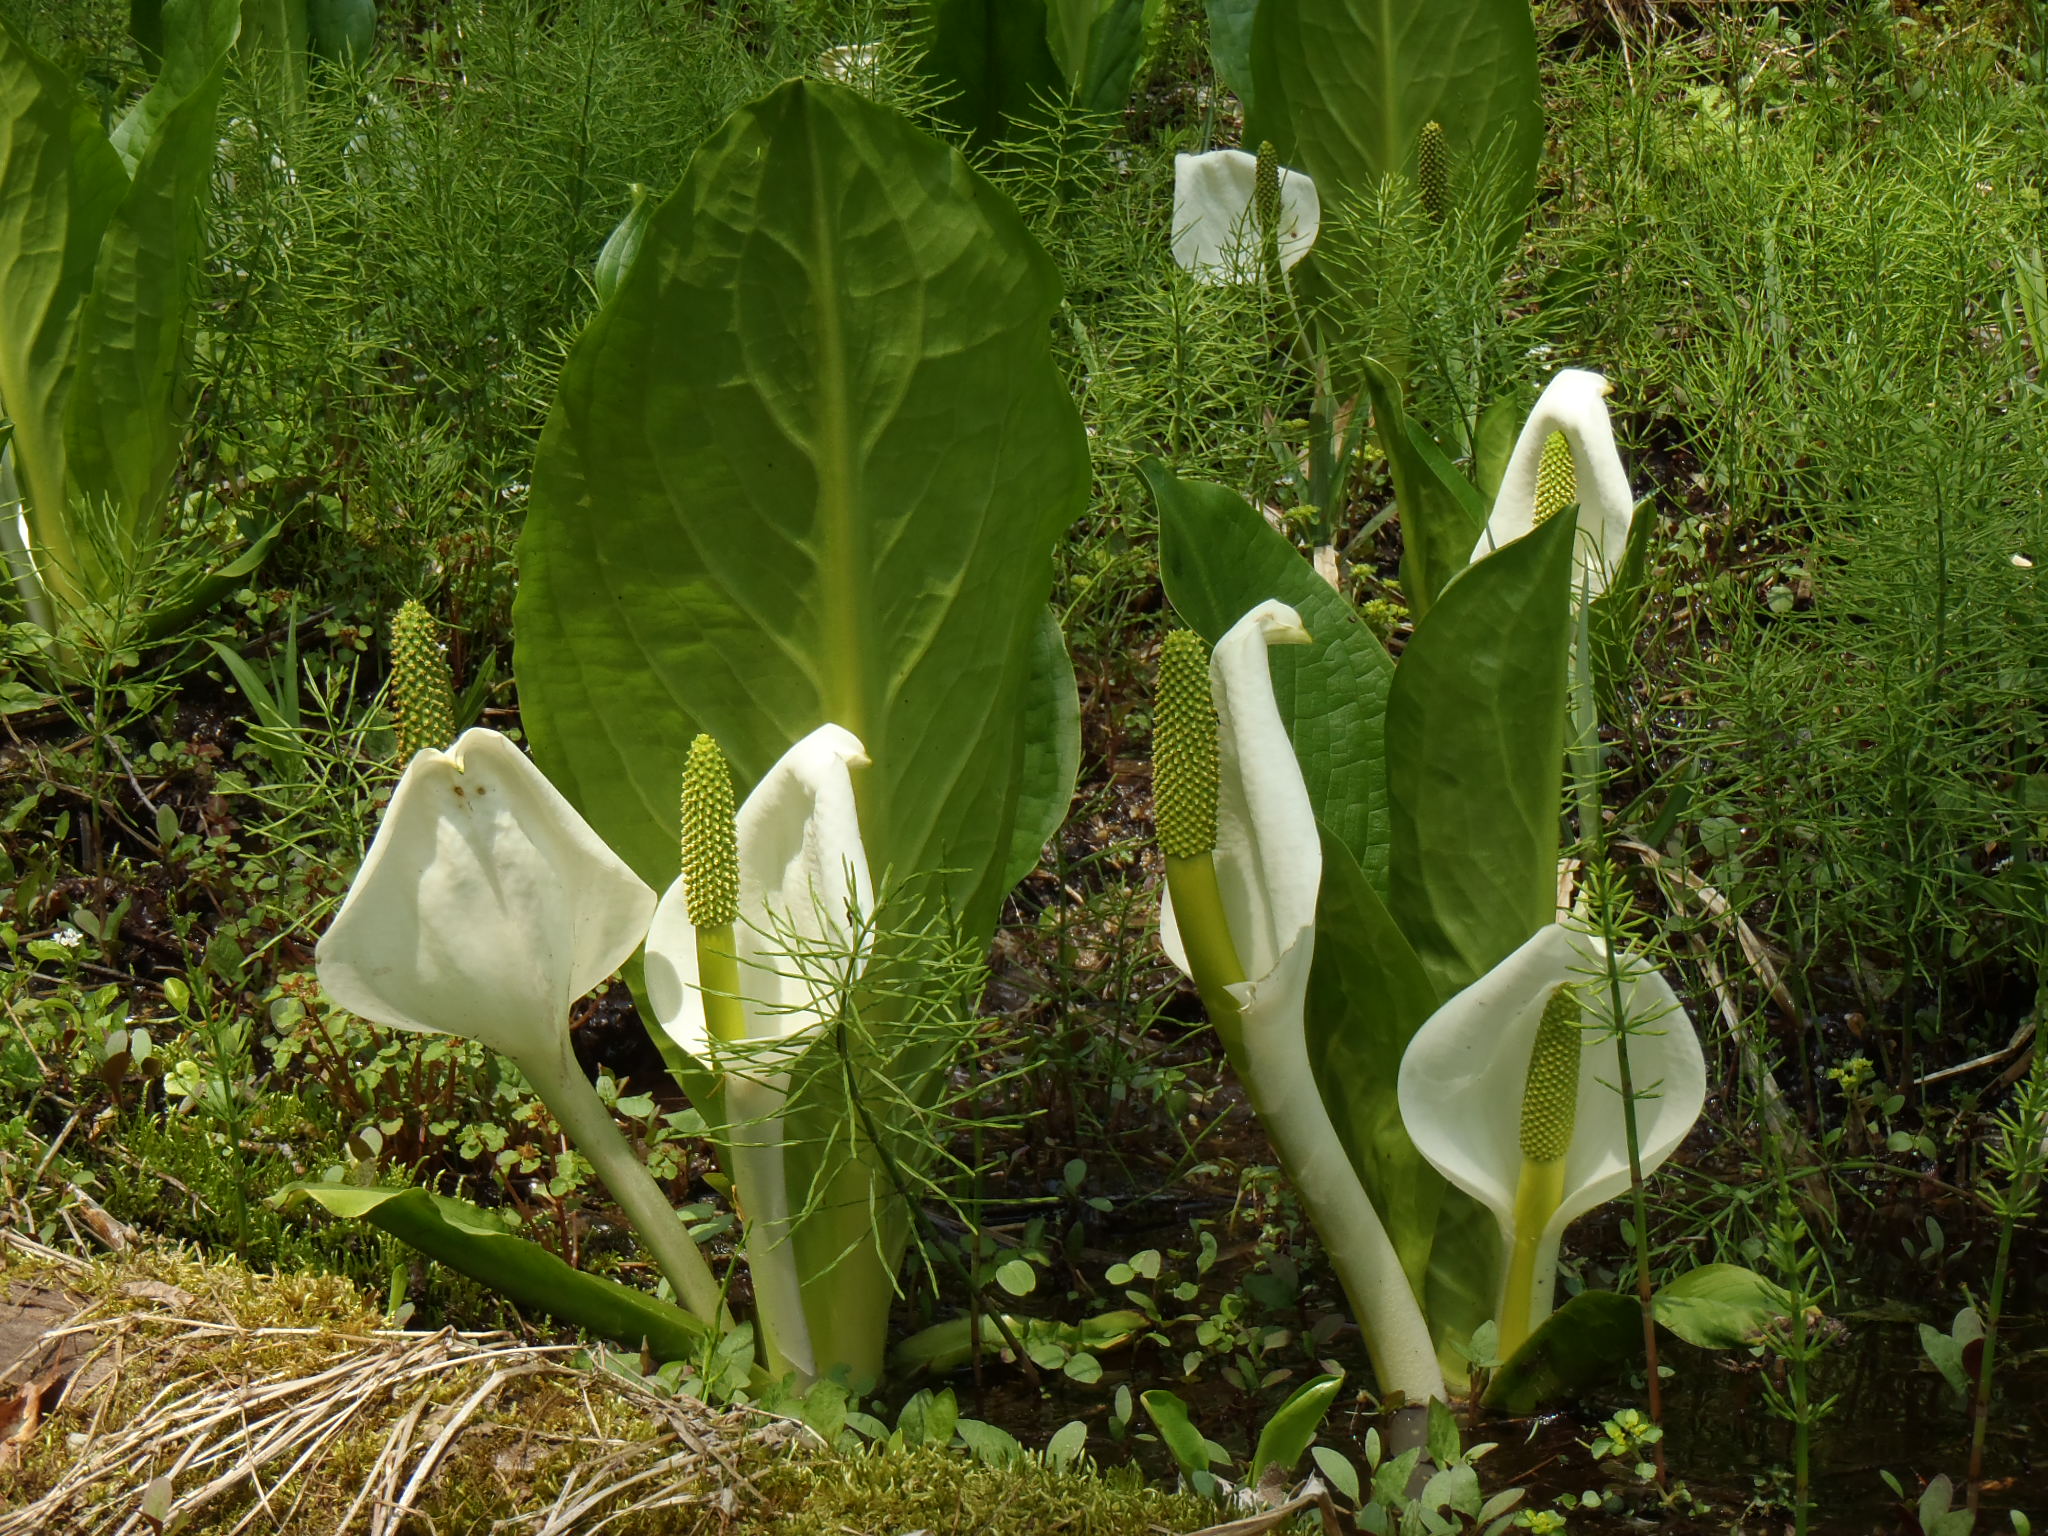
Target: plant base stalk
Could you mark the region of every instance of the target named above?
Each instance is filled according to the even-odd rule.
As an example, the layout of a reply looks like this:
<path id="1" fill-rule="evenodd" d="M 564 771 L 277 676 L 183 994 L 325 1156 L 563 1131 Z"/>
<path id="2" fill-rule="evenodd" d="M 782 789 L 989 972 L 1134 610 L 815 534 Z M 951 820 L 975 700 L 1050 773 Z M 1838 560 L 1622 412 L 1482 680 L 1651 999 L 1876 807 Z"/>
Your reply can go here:
<path id="1" fill-rule="evenodd" d="M 658 1268 L 687 1310 L 721 1332 L 733 1326 L 714 1275 L 672 1206 L 634 1152 L 572 1054 L 565 1031 L 555 1060 L 516 1060 L 572 1143 L 589 1161 L 630 1222 Z"/>

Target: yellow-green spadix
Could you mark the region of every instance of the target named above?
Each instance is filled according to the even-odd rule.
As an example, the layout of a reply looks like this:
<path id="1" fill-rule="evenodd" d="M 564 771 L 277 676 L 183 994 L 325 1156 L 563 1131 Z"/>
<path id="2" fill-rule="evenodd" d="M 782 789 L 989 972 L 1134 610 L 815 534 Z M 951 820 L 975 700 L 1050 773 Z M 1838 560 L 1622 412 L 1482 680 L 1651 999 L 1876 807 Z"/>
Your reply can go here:
<path id="1" fill-rule="evenodd" d="M 1604 592 L 1625 553 L 1636 502 L 1617 450 L 1606 400 L 1612 388 L 1603 375 L 1582 369 L 1562 369 L 1552 378 L 1531 410 L 1509 458 L 1486 526 L 1473 551 L 1474 562 L 1529 533 L 1557 509 L 1556 488 L 1566 483 L 1553 438 L 1561 435 L 1569 449 L 1570 487 L 1579 505 L 1577 545 L 1573 590 L 1597 596 Z"/>
<path id="2" fill-rule="evenodd" d="M 1199 805 L 1175 805 L 1161 943 L 1172 961 L 1195 980 L 1244 1087 L 1321 1236 L 1362 1330 L 1383 1394 L 1402 1393 L 1417 1404 L 1446 1394 L 1426 1322 L 1372 1201 L 1359 1181 L 1315 1084 L 1304 1031 L 1304 1006 L 1314 954 L 1315 917 L 1322 872 L 1321 845 L 1309 796 L 1274 695 L 1267 653 L 1271 646 L 1310 640 L 1293 608 L 1271 600 L 1246 613 L 1216 644 L 1207 671 L 1215 719 L 1213 851 L 1196 848 L 1209 827 Z M 1189 786 L 1166 785 L 1155 796 L 1171 800 L 1186 786 L 1205 794 L 1209 775 L 1189 760 L 1168 771 L 1191 775 Z M 1183 755 L 1178 744 L 1163 758 L 1155 753 L 1155 773 Z M 1213 879 L 1180 880 L 1175 873 L 1203 874 L 1213 866 Z M 1181 910 L 1196 903 L 1220 907 L 1220 913 Z"/>
<path id="3" fill-rule="evenodd" d="M 1522 1295 L 1500 1297 L 1504 1347 L 1510 1318 L 1519 1333 L 1534 1329 L 1551 1312 L 1559 1240 L 1573 1219 L 1628 1190 L 1630 1177 L 1606 947 L 1598 937 L 1566 923 L 1548 925 L 1430 1016 L 1413 1037 L 1399 1067 L 1398 1098 L 1402 1119 L 1416 1148 L 1445 1178 L 1492 1210 L 1501 1228 L 1504 1253 L 1513 1255 L 1519 1242 L 1529 1250 Z M 1694 1027 L 1665 979 L 1638 957 L 1623 954 L 1618 963 L 1621 1014 L 1634 1023 L 1628 1041 L 1642 1171 L 1653 1173 L 1681 1143 L 1704 1106 L 1705 1065 Z M 1559 1064 L 1567 1059 L 1565 1028 L 1575 1030 L 1574 1098 L 1567 1109 L 1560 1094 Z M 1532 1184 L 1544 1194 L 1530 1233 Z"/>
<path id="4" fill-rule="evenodd" d="M 731 801 L 714 793 L 724 763 L 702 738 L 686 770 L 699 784 L 697 799 L 685 798 L 686 867 L 660 900 L 646 941 L 646 980 L 650 1002 L 666 1035 L 723 1085 L 730 1171 L 746 1222 L 746 1250 L 769 1367 L 807 1381 L 840 1361 L 820 1358 L 831 1347 L 813 1340 L 793 1234 L 784 1120 L 791 1068 L 838 1009 L 834 988 L 858 976 L 875 900 L 857 815 L 851 770 L 868 762 L 860 740 L 836 725 L 825 725 L 798 741 L 774 764 L 741 805 L 731 827 L 736 870 L 722 856 L 715 818 Z M 720 922 L 737 962 L 722 983 L 707 981 L 696 918 Z M 732 891 L 691 892 L 692 874 L 700 881 L 737 879 Z"/>

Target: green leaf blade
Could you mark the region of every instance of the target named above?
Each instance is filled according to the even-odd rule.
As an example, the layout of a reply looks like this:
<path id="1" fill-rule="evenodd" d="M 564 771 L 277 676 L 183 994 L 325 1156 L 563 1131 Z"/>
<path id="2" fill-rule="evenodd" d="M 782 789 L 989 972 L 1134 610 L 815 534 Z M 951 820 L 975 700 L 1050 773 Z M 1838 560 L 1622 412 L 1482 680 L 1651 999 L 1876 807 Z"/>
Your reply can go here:
<path id="1" fill-rule="evenodd" d="M 1019 770 L 1016 710 L 1051 576 L 1051 547 L 1086 495 L 1087 443 L 1046 341 L 1058 280 L 1012 208 L 953 152 L 886 110 L 836 86 L 794 81 L 738 114 L 698 154 L 678 191 L 654 215 L 638 260 L 572 351 L 536 463 L 516 616 L 521 701 L 544 768 L 620 854 L 657 887 L 675 872 L 675 796 L 683 756 L 696 730 L 718 737 L 742 786 L 756 780 L 793 741 L 829 720 L 861 736 L 873 765 L 856 777 L 870 864 L 901 876 L 949 870 L 947 895 L 974 927 L 992 920 L 1011 840 Z"/>
<path id="2" fill-rule="evenodd" d="M 1563 512 L 1526 537 L 1487 556 L 1449 585 L 1411 641 L 1395 676 L 1387 711 L 1388 772 L 1392 804 L 1391 906 L 1436 988 L 1447 998 L 1470 984 L 1553 917 L 1560 827 L 1572 543 L 1576 519 Z"/>
<path id="3" fill-rule="evenodd" d="M 576 1270 L 540 1246 L 510 1234 L 491 1214 L 467 1203 L 420 1189 L 370 1189 L 336 1184 L 300 1183 L 285 1187 L 274 1199 L 281 1205 L 303 1196 L 333 1215 L 374 1225 L 521 1306 L 534 1309 L 633 1349 L 644 1340 L 657 1359 L 691 1359 L 701 1353 L 710 1332 L 699 1319 L 646 1293 Z"/>

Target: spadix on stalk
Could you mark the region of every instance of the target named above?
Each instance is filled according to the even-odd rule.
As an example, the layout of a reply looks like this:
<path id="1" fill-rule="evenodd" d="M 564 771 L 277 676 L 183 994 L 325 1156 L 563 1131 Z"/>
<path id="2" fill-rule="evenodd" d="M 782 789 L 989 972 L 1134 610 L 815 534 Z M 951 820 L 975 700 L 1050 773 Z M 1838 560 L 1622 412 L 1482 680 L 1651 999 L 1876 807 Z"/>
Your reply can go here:
<path id="1" fill-rule="evenodd" d="M 1280 266 L 1290 270 L 1306 256 L 1316 239 L 1320 221 L 1320 202 L 1313 179 L 1298 171 L 1277 166 L 1277 186 L 1269 185 L 1264 215 L 1259 207 L 1259 157 L 1239 149 L 1219 149 L 1203 154 L 1176 154 L 1172 244 L 1175 262 L 1202 283 L 1213 285 L 1254 282 L 1261 276 L 1264 223 L 1269 218 Z"/>
<path id="2" fill-rule="evenodd" d="M 850 772 L 868 761 L 859 740 L 839 726 L 825 725 L 789 748 L 734 815 L 725 760 L 707 736 L 693 745 L 685 770 L 682 871 L 658 904 L 647 938 L 646 974 L 649 999 L 664 1030 L 679 1047 L 722 1080 L 734 1190 L 745 1220 L 746 1247 L 770 1370 L 808 1380 L 840 1363 L 833 1341 L 813 1338 L 792 1238 L 783 1118 L 791 1067 L 839 1009 L 829 987 L 859 974 L 874 901 Z M 845 955 L 851 968 L 828 978 L 817 956 Z"/>
<path id="3" fill-rule="evenodd" d="M 1491 1209 L 1499 1223 L 1509 1261 L 1498 1312 L 1501 1357 L 1506 1359 L 1551 1312 L 1559 1240 L 1572 1220 L 1630 1188 L 1629 1151 L 1619 1081 L 1616 1018 L 1626 1026 L 1643 1174 L 1648 1175 L 1678 1147 L 1704 1107 L 1705 1073 L 1697 1032 L 1664 978 L 1635 955 L 1622 953 L 1611 968 L 1605 942 L 1591 933 L 1560 923 L 1547 926 L 1432 1015 L 1418 1030 L 1401 1061 L 1398 1089 L 1401 1116 L 1418 1151 L 1447 1179 Z"/>
<path id="4" fill-rule="evenodd" d="M 1162 660 L 1155 719 L 1155 797 L 1169 884 L 1161 915 L 1162 943 L 1173 962 L 1193 979 L 1229 1056 L 1344 1285 L 1385 1394 L 1400 1392 L 1415 1404 L 1446 1395 L 1428 1329 L 1382 1221 L 1354 1170 L 1324 1106 L 1309 1062 L 1303 1014 L 1314 951 L 1314 923 L 1322 870 L 1321 843 L 1306 788 L 1274 696 L 1266 649 L 1310 639 L 1293 608 L 1267 601 L 1238 620 L 1203 667 L 1199 639 L 1170 636 Z"/>
<path id="5" fill-rule="evenodd" d="M 1580 505 L 1573 591 L 1600 596 L 1625 555 L 1635 501 L 1616 447 L 1606 399 L 1612 387 L 1603 376 L 1586 370 L 1564 369 L 1555 375 L 1532 408 L 1506 465 L 1487 525 L 1472 553 L 1474 562 L 1529 533 L 1572 499 Z"/>
<path id="6" fill-rule="evenodd" d="M 610 1189 L 685 1305 L 708 1322 L 721 1317 L 716 1283 L 676 1214 L 631 1150 L 574 1057 L 567 1028 L 570 1005 L 616 971 L 640 944 L 655 904 L 654 893 L 613 853 L 515 745 L 497 732 L 475 728 L 445 750 L 425 746 L 413 754 L 344 905 L 317 946 L 317 975 L 333 1001 L 373 1023 L 470 1038 L 512 1059 Z"/>

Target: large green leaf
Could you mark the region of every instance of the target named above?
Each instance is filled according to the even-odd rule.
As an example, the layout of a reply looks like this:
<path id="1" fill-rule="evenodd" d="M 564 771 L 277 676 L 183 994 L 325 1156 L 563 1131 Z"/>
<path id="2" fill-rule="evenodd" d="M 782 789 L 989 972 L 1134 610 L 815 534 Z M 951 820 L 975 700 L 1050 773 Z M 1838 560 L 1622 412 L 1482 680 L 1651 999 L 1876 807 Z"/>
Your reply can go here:
<path id="1" fill-rule="evenodd" d="M 701 1353 L 709 1335 L 706 1325 L 694 1316 L 649 1294 L 573 1268 L 542 1247 L 510 1234 L 495 1217 L 469 1203 L 416 1188 L 399 1190 L 307 1182 L 289 1185 L 273 1198 L 281 1206 L 298 1197 L 309 1198 L 331 1214 L 376 1226 L 521 1306 L 535 1310 L 634 1349 L 643 1342 L 660 1360 L 691 1359 Z"/>
<path id="2" fill-rule="evenodd" d="M 1248 116 L 1256 112 L 1256 104 L 1252 70 L 1252 34 L 1259 0 L 1206 0 L 1211 58 L 1216 72 L 1223 82 L 1237 92 Z"/>
<path id="3" fill-rule="evenodd" d="M 242 0 L 242 21 L 240 48 L 251 78 L 259 84 L 264 106 L 293 114 L 303 108 L 307 95 L 309 33 L 306 0 Z"/>
<path id="4" fill-rule="evenodd" d="M 1436 988 L 1447 998 L 1480 976 L 1554 916 L 1561 801 L 1574 516 L 1568 511 L 1470 567 L 1447 587 L 1407 647 L 1394 680 L 1385 717 L 1392 810 L 1391 906 Z"/>
<path id="5" fill-rule="evenodd" d="M 1449 1185 L 1417 1152 L 1401 1118 L 1397 1093 L 1399 1066 L 1411 1037 L 1441 1001 L 1399 928 L 1340 841 L 1324 827 L 1322 883 L 1317 907 L 1314 958 L 1304 1016 L 1306 1043 L 1318 1090 L 1353 1166 L 1385 1225 L 1416 1296 L 1423 1296 L 1441 1199 Z"/>
<path id="6" fill-rule="evenodd" d="M 1177 478 L 1156 459 L 1139 466 L 1159 506 L 1161 576 L 1168 596 L 1181 618 L 1213 643 L 1255 605 L 1274 597 L 1295 607 L 1314 639 L 1309 646 L 1276 647 L 1268 654 L 1275 690 L 1317 817 L 1347 847 L 1377 892 L 1386 893 L 1390 821 L 1382 731 L 1384 712 L 1395 669 L 1384 647 L 1346 602 L 1244 498 L 1220 486 Z"/>
<path id="7" fill-rule="evenodd" d="M 1049 43 L 1076 101 L 1090 110 L 1105 113 L 1122 112 L 1145 52 L 1146 0 L 1048 0 Z"/>
<path id="8" fill-rule="evenodd" d="M 94 111 L 56 68 L 33 51 L 5 20 L 0 18 L 0 407 L 13 422 L 15 456 L 46 578 L 61 591 L 69 591 L 77 562 L 68 535 L 64 434 L 65 405 L 71 386 L 80 313 L 89 290 L 102 236 L 129 185 Z"/>
<path id="9" fill-rule="evenodd" d="M 1403 537 L 1401 572 L 1403 593 L 1417 622 L 1426 617 L 1439 592 L 1465 567 L 1487 521 L 1477 491 L 1407 415 L 1398 378 L 1380 362 L 1367 359 L 1363 376 L 1372 405 L 1374 426 L 1388 460 Z"/>
<path id="10" fill-rule="evenodd" d="M 1041 116 L 1045 102 L 1065 93 L 1063 77 L 1049 41 L 1047 0 L 927 0 L 927 49 L 923 63 L 924 74 L 948 98 L 937 109 L 946 120 L 971 135 L 977 145 L 991 145 L 1014 133 L 1014 125 Z"/>
<path id="11" fill-rule="evenodd" d="M 77 371 L 67 405 L 66 438 L 73 493 L 112 514 L 98 549 L 78 552 L 87 566 L 103 555 L 122 571 L 152 556 L 185 427 L 186 357 L 196 271 L 204 250 L 202 218 L 216 147 L 215 121 L 221 86 L 219 62 L 197 89 L 168 107 L 141 148 L 133 180 L 102 237 L 92 290 L 80 312 Z M 171 77 L 175 48 L 166 60 L 165 78 Z"/>
<path id="12" fill-rule="evenodd" d="M 112 131 L 109 139 L 132 178 L 142 157 L 172 109 L 199 91 L 218 88 L 222 65 L 241 27 L 241 0 L 164 0 L 157 13 L 162 37 L 162 67 L 152 88 L 132 105 Z"/>
<path id="13" fill-rule="evenodd" d="M 1429 121 L 1441 122 L 1453 157 L 1497 167 L 1503 215 L 1518 224 L 1531 199 L 1543 135 L 1536 40 L 1527 0 L 1261 0 L 1252 36 L 1257 130 L 1314 177 L 1326 200 L 1371 194 L 1383 176 L 1410 172 L 1420 130 Z"/>
<path id="14" fill-rule="evenodd" d="M 1007 891 L 1038 867 L 1044 849 L 1065 822 L 1079 775 L 1081 750 L 1079 697 L 1073 665 L 1055 611 L 1046 609 L 1034 633 L 1019 722 L 1022 730 L 1020 782 L 1010 851 L 1001 884 Z"/>
<path id="15" fill-rule="evenodd" d="M 1542 1323 L 1499 1370 L 1484 1396 L 1485 1406 L 1518 1415 L 1531 1414 L 1544 1403 L 1568 1397 L 1630 1369 L 1642 1360 L 1643 1314 L 1637 1299 L 1605 1291 L 1585 1291 L 1569 1300 Z"/>
<path id="16" fill-rule="evenodd" d="M 676 871 L 676 793 L 687 745 L 698 730 L 717 736 L 744 788 L 794 741 L 829 720 L 860 736 L 873 763 L 855 781 L 871 863 L 901 879 L 935 874 L 972 932 L 992 923 L 1010 851 L 1020 769 L 1018 704 L 1051 579 L 1051 550 L 1087 491 L 1086 438 L 1047 345 L 1058 279 L 1012 207 L 953 152 L 891 112 L 835 85 L 794 81 L 740 112 L 704 147 L 650 224 L 638 257 L 571 351 L 535 463 L 531 508 L 521 542 L 516 661 L 524 719 L 548 775 L 644 879 L 664 886 Z"/>

